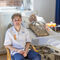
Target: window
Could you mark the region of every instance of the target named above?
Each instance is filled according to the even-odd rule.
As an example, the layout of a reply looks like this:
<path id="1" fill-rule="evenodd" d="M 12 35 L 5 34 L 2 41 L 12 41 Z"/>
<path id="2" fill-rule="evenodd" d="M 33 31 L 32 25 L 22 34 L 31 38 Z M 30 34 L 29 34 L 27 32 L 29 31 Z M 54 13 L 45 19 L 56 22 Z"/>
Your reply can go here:
<path id="1" fill-rule="evenodd" d="M 0 9 L 3 8 L 4 8 L 4 9 L 8 7 L 12 8 L 14 7 L 14 8 L 18 9 L 31 10 L 32 6 L 31 8 L 32 3 L 31 0 L 0 0 Z M 10 8 L 8 8 L 8 9 L 9 9 Z"/>

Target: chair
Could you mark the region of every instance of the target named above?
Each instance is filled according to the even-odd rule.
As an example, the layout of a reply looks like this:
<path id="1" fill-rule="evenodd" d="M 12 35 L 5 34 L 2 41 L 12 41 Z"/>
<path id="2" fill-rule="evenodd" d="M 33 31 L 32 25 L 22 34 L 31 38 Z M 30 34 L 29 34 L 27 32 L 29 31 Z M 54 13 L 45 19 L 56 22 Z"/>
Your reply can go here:
<path id="1" fill-rule="evenodd" d="M 7 60 L 11 60 L 11 56 L 10 51 L 7 47 L 6 49 L 7 53 Z M 36 52 L 38 52 L 38 51 L 33 44 L 32 46 L 31 44 L 32 49 Z M 31 48 L 30 47 L 30 49 L 31 49 Z"/>
<path id="2" fill-rule="evenodd" d="M 10 51 L 7 47 L 6 49 L 7 53 L 7 60 L 11 60 L 11 56 Z"/>

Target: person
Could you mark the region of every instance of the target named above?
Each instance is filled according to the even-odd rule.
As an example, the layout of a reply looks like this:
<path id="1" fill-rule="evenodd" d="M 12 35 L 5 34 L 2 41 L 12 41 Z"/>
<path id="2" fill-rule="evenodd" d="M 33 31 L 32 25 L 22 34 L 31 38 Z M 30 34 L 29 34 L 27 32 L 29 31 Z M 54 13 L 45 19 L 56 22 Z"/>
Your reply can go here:
<path id="1" fill-rule="evenodd" d="M 41 60 L 41 58 L 40 54 L 39 54 L 33 50 L 29 50 L 30 45 L 31 43 L 31 39 L 29 35 L 29 31 L 21 25 L 22 21 L 22 17 L 21 14 L 17 13 L 16 13 L 12 15 L 12 18 L 13 26 L 8 29 L 6 33 L 5 38 L 4 44 L 5 48 L 9 48 L 11 52 L 11 58 L 14 60 L 25 60 L 26 57 L 31 60 Z"/>

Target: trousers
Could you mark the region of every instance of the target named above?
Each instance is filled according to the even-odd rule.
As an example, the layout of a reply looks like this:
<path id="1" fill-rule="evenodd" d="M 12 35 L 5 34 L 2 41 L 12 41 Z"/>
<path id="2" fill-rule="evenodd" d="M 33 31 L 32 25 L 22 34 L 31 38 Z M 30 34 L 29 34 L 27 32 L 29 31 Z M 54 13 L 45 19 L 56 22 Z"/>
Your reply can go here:
<path id="1" fill-rule="evenodd" d="M 26 57 L 25 57 L 22 55 L 18 53 L 17 53 L 12 56 L 11 55 L 12 60 L 26 60 L 26 58 L 28 58 L 28 60 L 41 60 L 41 55 L 33 50 L 29 50 L 28 55 L 27 53 L 27 57 Z"/>

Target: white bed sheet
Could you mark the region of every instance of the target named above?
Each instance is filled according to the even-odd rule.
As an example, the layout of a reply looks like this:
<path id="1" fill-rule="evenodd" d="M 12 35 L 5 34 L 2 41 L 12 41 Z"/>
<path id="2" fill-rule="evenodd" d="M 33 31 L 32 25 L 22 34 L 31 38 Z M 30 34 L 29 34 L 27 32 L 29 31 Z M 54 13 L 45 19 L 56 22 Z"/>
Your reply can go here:
<path id="1" fill-rule="evenodd" d="M 37 36 L 33 33 L 31 33 L 33 32 L 29 30 L 31 38 L 32 38 L 32 44 L 37 45 L 42 45 L 47 46 L 45 45 L 50 45 L 57 48 L 58 49 L 60 49 L 60 33 L 56 32 L 51 29 L 48 31 L 49 35 L 50 36 L 39 37 L 35 37 Z"/>

